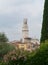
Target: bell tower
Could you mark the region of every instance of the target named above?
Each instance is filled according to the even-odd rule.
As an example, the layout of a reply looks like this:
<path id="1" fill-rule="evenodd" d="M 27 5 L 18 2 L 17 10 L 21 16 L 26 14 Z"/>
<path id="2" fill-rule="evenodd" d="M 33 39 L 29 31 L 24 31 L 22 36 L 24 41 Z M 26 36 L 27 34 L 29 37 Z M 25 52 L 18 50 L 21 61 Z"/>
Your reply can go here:
<path id="1" fill-rule="evenodd" d="M 27 19 L 25 18 L 23 22 L 22 32 L 23 36 L 23 39 L 28 38 L 28 34 L 29 36 L 28 32 L 29 32 L 28 28 Z"/>

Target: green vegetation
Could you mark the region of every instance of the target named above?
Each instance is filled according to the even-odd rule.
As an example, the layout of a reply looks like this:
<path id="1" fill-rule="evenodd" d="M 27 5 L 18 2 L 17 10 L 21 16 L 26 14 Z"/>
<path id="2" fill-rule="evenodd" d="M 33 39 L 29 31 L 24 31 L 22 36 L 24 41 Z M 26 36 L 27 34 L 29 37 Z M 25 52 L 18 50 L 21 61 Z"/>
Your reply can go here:
<path id="1" fill-rule="evenodd" d="M 9 55 L 9 58 L 7 62 L 2 62 L 3 65 L 48 65 L 48 42 L 44 43 L 41 44 L 40 49 L 33 53 L 26 52 L 22 53 L 21 54 L 19 53 L 19 55 L 16 54 L 21 51 L 16 51 L 15 53 L 11 53 L 11 55 L 8 54 Z M 17 52 L 17 53 L 16 53 Z"/>
<path id="2" fill-rule="evenodd" d="M 48 43 L 42 43 L 38 52 L 32 57 L 31 58 L 29 63 L 31 64 L 29 65 L 36 65 L 34 64 L 39 65 L 48 65 Z"/>
<path id="3" fill-rule="evenodd" d="M 14 48 L 11 44 L 7 43 L 8 41 L 8 39 L 4 33 L 0 33 L 0 62 L 2 60 L 4 55 L 13 50 Z"/>
<path id="4" fill-rule="evenodd" d="M 0 33 L 0 43 L 3 42 L 8 42 L 8 39 L 4 33 Z"/>
<path id="5" fill-rule="evenodd" d="M 45 40 L 48 40 L 48 0 L 45 0 L 44 12 L 43 19 L 42 29 L 41 34 L 41 42 L 45 42 Z"/>

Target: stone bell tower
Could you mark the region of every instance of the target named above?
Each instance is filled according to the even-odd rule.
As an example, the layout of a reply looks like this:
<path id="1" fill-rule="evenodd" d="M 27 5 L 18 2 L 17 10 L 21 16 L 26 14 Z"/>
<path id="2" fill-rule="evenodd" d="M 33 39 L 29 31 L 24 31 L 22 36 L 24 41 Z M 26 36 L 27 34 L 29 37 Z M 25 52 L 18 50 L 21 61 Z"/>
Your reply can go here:
<path id="1" fill-rule="evenodd" d="M 27 39 L 29 34 L 28 32 L 29 32 L 28 28 L 27 19 L 25 18 L 23 22 L 22 32 L 24 41 L 26 37 Z"/>

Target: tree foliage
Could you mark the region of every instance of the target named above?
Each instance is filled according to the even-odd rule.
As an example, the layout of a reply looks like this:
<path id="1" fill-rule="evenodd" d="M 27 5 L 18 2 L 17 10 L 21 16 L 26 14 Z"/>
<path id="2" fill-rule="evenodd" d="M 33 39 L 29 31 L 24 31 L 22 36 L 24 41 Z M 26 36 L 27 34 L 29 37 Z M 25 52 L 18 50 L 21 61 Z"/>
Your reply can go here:
<path id="1" fill-rule="evenodd" d="M 4 33 L 0 33 L 0 43 L 3 42 L 8 42 L 8 38 L 7 37 Z"/>
<path id="2" fill-rule="evenodd" d="M 6 35 L 4 33 L 0 33 L 0 60 L 3 59 L 3 56 L 14 49 L 15 49 L 13 45 L 12 47 L 12 45 L 8 43 L 8 39 Z"/>
<path id="3" fill-rule="evenodd" d="M 43 17 L 42 29 L 41 34 L 41 42 L 45 42 L 45 40 L 48 40 L 48 0 L 45 0 L 44 12 Z"/>
<path id="4" fill-rule="evenodd" d="M 32 53 L 29 53 L 29 56 L 27 58 L 25 54 L 25 56 L 21 54 L 21 57 L 20 54 L 19 52 L 19 55 L 18 55 L 16 56 L 16 51 L 15 54 L 11 54 L 10 59 L 8 61 L 10 62 L 7 62 L 7 65 L 48 65 L 48 42 L 44 43 L 42 43 L 39 50 L 37 50 L 37 51 L 33 56 Z M 5 62 L 4 64 L 6 65 Z M 26 52 L 25 53 L 26 55 Z M 28 54 L 27 53 L 27 55 L 28 55 Z M 18 59 L 17 57 L 18 56 Z"/>

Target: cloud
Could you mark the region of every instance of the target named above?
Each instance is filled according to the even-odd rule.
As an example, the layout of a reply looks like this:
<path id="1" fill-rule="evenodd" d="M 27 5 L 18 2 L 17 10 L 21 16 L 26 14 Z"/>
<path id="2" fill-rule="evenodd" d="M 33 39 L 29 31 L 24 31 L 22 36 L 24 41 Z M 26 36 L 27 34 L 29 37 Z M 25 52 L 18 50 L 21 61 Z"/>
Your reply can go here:
<path id="1" fill-rule="evenodd" d="M 41 2 L 41 0 L 34 0 L 34 3 L 32 3 L 33 0 L 31 1 L 31 0 L 29 0 L 27 1 L 27 0 L 24 1 L 24 0 L 22 1 L 22 0 L 21 1 L 20 0 L 17 1 L 17 0 L 15 0 L 13 1 L 13 0 L 0 0 L 0 15 L 2 13 L 3 14 L 3 13 L 7 13 L 10 14 L 10 13 L 13 13 L 16 12 L 17 13 L 18 12 L 19 13 L 19 10 L 20 12 L 28 12 L 28 13 L 32 13 L 32 15 L 38 14 L 41 10 L 43 6 L 43 1 Z M 15 5 L 13 3 L 15 3 Z M 18 3 L 20 3 L 20 5 Z M 29 3 L 30 2 L 30 3 Z M 23 4 L 22 4 L 23 3 Z M 18 4 L 18 5 L 17 4 Z"/>
<path id="2" fill-rule="evenodd" d="M 22 29 L 23 20 L 24 18 L 28 18 L 28 23 L 30 31 L 30 36 L 37 36 L 35 37 L 40 38 L 41 26 L 42 22 L 42 18 L 44 5 L 44 0 L 0 0 L 0 24 L 1 22 L 0 27 L 0 31 L 3 31 L 8 34 L 7 35 L 11 41 L 13 39 L 17 39 L 21 37 L 22 37 L 21 31 Z M 19 34 L 20 34 L 20 35 L 19 36 Z"/>

